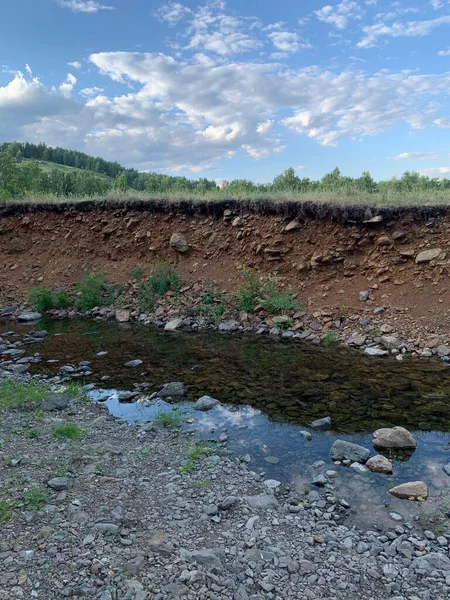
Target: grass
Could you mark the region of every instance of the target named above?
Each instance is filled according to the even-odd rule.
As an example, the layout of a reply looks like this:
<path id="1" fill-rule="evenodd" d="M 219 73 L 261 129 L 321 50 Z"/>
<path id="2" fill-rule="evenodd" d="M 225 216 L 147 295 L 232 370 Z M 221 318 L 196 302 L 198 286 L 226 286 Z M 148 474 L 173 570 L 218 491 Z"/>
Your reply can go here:
<path id="1" fill-rule="evenodd" d="M 2 525 L 9 521 L 12 518 L 13 514 L 13 506 L 12 506 L 10 501 L 6 498 L 0 498 L 0 525 Z"/>
<path id="2" fill-rule="evenodd" d="M 194 471 L 198 468 L 198 462 L 206 456 L 208 456 L 214 452 L 214 446 L 212 443 L 208 443 L 202 440 L 196 442 L 193 446 L 189 447 L 184 454 L 185 462 L 180 466 L 179 470 L 180 474 L 188 474 Z"/>
<path id="3" fill-rule="evenodd" d="M 136 281 L 141 282 L 143 278 L 143 270 L 141 266 L 135 266 L 131 271 L 131 278 Z"/>
<path id="4" fill-rule="evenodd" d="M 341 206 L 395 207 L 450 206 L 450 189 L 413 189 L 409 191 L 400 191 L 388 188 L 378 192 L 359 191 L 349 187 L 341 186 L 335 190 L 298 192 L 292 190 L 264 192 L 259 191 L 251 192 L 231 192 L 227 189 L 210 191 L 203 194 L 187 191 L 150 193 L 131 190 L 124 192 L 112 189 L 105 194 L 94 196 L 58 196 L 54 194 L 37 194 L 4 200 L 3 204 L 11 205 L 20 203 L 61 204 L 68 202 L 75 203 L 86 201 L 93 202 L 105 201 L 114 202 L 135 201 L 159 202 L 163 201 L 169 204 L 176 204 L 180 202 L 191 202 L 195 203 L 232 201 L 256 203 L 288 203 L 292 202 L 311 203 L 319 205 L 330 204 Z"/>
<path id="5" fill-rule="evenodd" d="M 53 389 L 45 383 L 33 380 L 26 383 L 17 382 L 11 379 L 7 379 L 0 382 L 0 408 L 12 408 L 24 410 L 37 410 L 41 402 L 49 395 L 55 393 Z M 61 388 L 61 392 L 73 398 L 81 399 L 86 395 L 80 385 L 75 383 L 70 383 Z M 30 438 L 30 432 L 27 432 Z"/>
<path id="6" fill-rule="evenodd" d="M 201 302 L 196 308 L 198 314 L 202 316 L 207 323 L 219 324 L 226 309 L 226 299 L 224 295 L 218 293 L 213 283 L 209 283 L 206 290 L 202 293 Z"/>
<path id="7" fill-rule="evenodd" d="M 107 286 L 107 281 L 103 276 L 99 274 L 90 273 L 85 275 L 81 281 L 76 287 L 78 296 L 75 303 L 77 310 L 84 312 L 91 310 L 96 307 L 107 304 L 111 304 L 113 297 L 109 296 L 106 302 L 103 301 L 103 293 Z"/>
<path id="8" fill-rule="evenodd" d="M 237 290 L 236 295 L 239 310 L 250 313 L 254 312 L 259 305 L 270 314 L 283 313 L 289 310 L 294 310 L 299 309 L 301 305 L 290 290 L 283 291 L 279 289 L 277 274 L 270 274 L 265 277 L 257 271 L 253 271 L 249 269 L 244 269 L 245 284 Z"/>
<path id="9" fill-rule="evenodd" d="M 337 333 L 332 331 L 328 331 L 323 337 L 322 339 L 322 343 L 323 345 L 328 347 L 329 346 L 335 345 L 338 341 L 338 337 Z"/>
<path id="10" fill-rule="evenodd" d="M 158 299 L 164 296 L 167 292 L 172 291 L 178 295 L 180 283 L 180 277 L 176 270 L 167 263 L 161 261 L 145 282 L 141 282 L 139 290 L 139 306 L 142 311 L 152 311 L 154 308 Z"/>
<path id="11" fill-rule="evenodd" d="M 12 519 L 15 510 L 23 508 L 34 511 L 39 510 L 44 506 L 50 497 L 50 490 L 38 485 L 32 485 L 25 488 L 13 497 L 7 497 L 4 493 L 0 499 L 0 526 Z"/>
<path id="12" fill-rule="evenodd" d="M 42 383 L 34 381 L 27 383 L 18 383 L 8 378 L 7 380 L 0 382 L 0 408 L 37 409 L 43 399 L 51 393 L 50 387 Z"/>
<path id="13" fill-rule="evenodd" d="M 34 485 L 26 489 L 23 493 L 22 497 L 22 501 L 24 506 L 31 510 L 39 510 L 46 503 L 50 496 L 50 491 L 46 489 L 36 485 Z"/>
<path id="14" fill-rule="evenodd" d="M 58 439 L 63 439 L 76 440 L 81 438 L 85 433 L 77 424 L 67 423 L 66 424 L 56 425 L 52 428 L 52 436 Z"/>
<path id="15" fill-rule="evenodd" d="M 62 309 L 67 308 L 72 304 L 68 298 L 63 292 L 59 291 L 55 292 L 48 288 L 40 285 L 39 287 L 31 288 L 28 295 L 30 304 L 35 311 L 44 312 L 54 309 Z"/>
<path id="16" fill-rule="evenodd" d="M 184 414 L 179 408 L 175 408 L 171 410 L 166 410 L 162 409 L 156 414 L 154 418 L 154 422 L 163 426 L 164 427 L 177 427 L 181 425 L 184 418 Z"/>

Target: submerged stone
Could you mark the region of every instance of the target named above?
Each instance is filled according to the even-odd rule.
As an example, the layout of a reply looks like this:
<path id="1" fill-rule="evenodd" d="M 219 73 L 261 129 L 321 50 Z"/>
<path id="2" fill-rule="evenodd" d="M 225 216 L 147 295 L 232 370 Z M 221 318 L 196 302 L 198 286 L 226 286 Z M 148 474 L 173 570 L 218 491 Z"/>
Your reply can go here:
<path id="1" fill-rule="evenodd" d="M 338 439 L 333 444 L 330 453 L 332 460 L 338 461 L 346 459 L 352 462 L 366 463 L 370 456 L 370 450 L 364 447 L 347 441 Z"/>
<path id="2" fill-rule="evenodd" d="M 204 395 L 196 401 L 193 407 L 196 410 L 202 411 L 206 411 L 210 410 L 219 404 L 220 404 L 219 400 L 218 400 L 207 395 Z"/>
<path id="3" fill-rule="evenodd" d="M 416 481 L 414 482 L 409 482 L 401 484 L 390 489 L 389 493 L 396 497 L 401 499 L 416 500 L 425 500 L 428 496 L 428 488 L 425 482 L 421 481 Z"/>
<path id="4" fill-rule="evenodd" d="M 328 416 L 323 418 L 315 420 L 311 423 L 311 427 L 318 429 L 323 428 L 327 428 L 331 426 L 331 418 L 332 417 Z"/>

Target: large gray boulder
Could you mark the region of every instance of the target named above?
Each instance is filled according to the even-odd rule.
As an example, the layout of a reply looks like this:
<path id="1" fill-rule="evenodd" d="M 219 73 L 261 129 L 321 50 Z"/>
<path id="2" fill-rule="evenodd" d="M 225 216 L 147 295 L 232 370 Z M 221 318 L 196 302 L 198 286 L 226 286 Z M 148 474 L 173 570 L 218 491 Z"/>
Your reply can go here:
<path id="1" fill-rule="evenodd" d="M 417 446 L 417 442 L 409 431 L 402 427 L 396 427 L 392 428 L 383 428 L 376 430 L 373 434 L 372 443 L 375 448 L 380 449 L 415 449 Z"/>
<path id="2" fill-rule="evenodd" d="M 189 251 L 190 247 L 185 237 L 181 234 L 177 233 L 173 233 L 170 239 L 170 246 L 175 250 L 180 253 L 186 253 Z"/>
<path id="3" fill-rule="evenodd" d="M 383 474 L 393 474 L 393 465 L 392 461 L 381 455 L 377 455 L 372 457 L 367 461 L 366 466 L 370 471 Z"/>
<path id="4" fill-rule="evenodd" d="M 443 249 L 439 248 L 435 248 L 433 249 L 425 250 L 418 253 L 415 260 L 416 264 L 419 264 L 429 262 L 437 258 L 441 255 Z"/>
<path id="5" fill-rule="evenodd" d="M 61 410 L 67 407 L 70 403 L 70 397 L 64 394 L 51 394 L 41 401 L 41 409 L 48 412 L 57 410 Z"/>
<path id="6" fill-rule="evenodd" d="M 206 395 L 204 395 L 196 401 L 193 407 L 195 410 L 202 411 L 206 411 L 210 410 L 219 404 L 220 404 L 219 400 L 216 399 Z"/>
<path id="7" fill-rule="evenodd" d="M 428 488 L 425 482 L 421 481 L 414 481 L 401 484 L 390 489 L 389 493 L 396 497 L 401 499 L 416 500 L 426 499 L 428 496 Z"/>
<path id="8" fill-rule="evenodd" d="M 323 429 L 331 427 L 331 416 L 327 416 L 320 419 L 315 420 L 311 423 L 311 427 L 317 429 Z"/>
<path id="9" fill-rule="evenodd" d="M 370 450 L 362 446 L 343 440 L 336 440 L 333 444 L 330 453 L 332 460 L 339 461 L 347 459 L 353 462 L 366 463 L 370 456 Z"/>
<path id="10" fill-rule="evenodd" d="M 428 571 L 430 572 L 436 570 L 446 571 L 450 571 L 450 558 L 449 558 L 443 554 L 435 552 L 422 556 L 415 558 L 410 566 L 411 569 L 416 570 L 418 569 Z"/>
<path id="11" fill-rule="evenodd" d="M 157 397 L 161 398 L 174 397 L 183 397 L 186 392 L 184 384 L 181 382 L 171 382 L 163 385 L 162 389 L 157 393 Z"/>
<path id="12" fill-rule="evenodd" d="M 42 316 L 41 313 L 35 312 L 24 312 L 17 316 L 18 320 L 18 321 L 25 322 L 31 322 L 39 320 Z"/>
<path id="13" fill-rule="evenodd" d="M 257 495 L 244 497 L 245 502 L 253 509 L 260 510 L 277 509 L 279 505 L 277 500 L 274 495 L 270 494 L 266 494 L 262 493 Z"/>

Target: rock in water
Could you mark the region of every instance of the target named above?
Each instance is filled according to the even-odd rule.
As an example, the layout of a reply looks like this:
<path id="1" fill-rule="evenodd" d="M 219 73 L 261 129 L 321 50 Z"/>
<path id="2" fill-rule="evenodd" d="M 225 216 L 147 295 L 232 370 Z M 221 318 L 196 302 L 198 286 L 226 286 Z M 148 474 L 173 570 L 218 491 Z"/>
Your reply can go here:
<path id="1" fill-rule="evenodd" d="M 450 476 L 450 463 L 447 463 L 449 464 L 443 466 L 443 469 L 446 474 Z"/>
<path id="2" fill-rule="evenodd" d="M 415 449 L 417 446 L 417 442 L 409 431 L 402 427 L 395 427 L 393 428 L 383 428 L 376 430 L 373 434 L 372 443 L 375 448 L 386 449 L 390 449 L 394 448 L 399 449 Z"/>
<path id="3" fill-rule="evenodd" d="M 369 347 L 365 348 L 364 353 L 370 356 L 375 357 L 383 357 L 388 355 L 390 353 L 386 350 L 384 350 L 380 348 L 372 347 Z"/>
<path id="4" fill-rule="evenodd" d="M 185 237 L 178 233 L 173 233 L 170 239 L 170 246 L 175 250 L 180 253 L 185 253 L 189 251 L 190 247 Z"/>
<path id="5" fill-rule="evenodd" d="M 315 420 L 311 423 L 311 427 L 318 429 L 325 428 L 327 428 L 331 426 L 331 417 L 328 416 L 323 418 Z"/>
<path id="6" fill-rule="evenodd" d="M 336 440 L 331 448 L 330 453 L 331 459 L 337 461 L 347 459 L 353 462 L 366 463 L 370 456 L 370 450 L 359 445 L 343 440 Z"/>
<path id="7" fill-rule="evenodd" d="M 207 411 L 213 408 L 219 404 L 220 404 L 219 400 L 216 399 L 206 395 L 204 395 L 196 401 L 193 407 L 196 410 L 203 411 Z"/>
<path id="8" fill-rule="evenodd" d="M 132 360 L 125 363 L 124 366 L 127 367 L 131 368 L 139 366 L 143 364 L 143 361 L 139 359 L 134 359 L 136 360 Z"/>
<path id="9" fill-rule="evenodd" d="M 25 322 L 35 321 L 41 318 L 42 316 L 40 313 L 36 312 L 23 312 L 25 313 L 21 313 L 18 317 L 18 321 Z"/>
<path id="10" fill-rule="evenodd" d="M 377 455 L 372 457 L 367 461 L 366 466 L 370 471 L 385 474 L 393 474 L 393 464 L 390 460 L 385 457 L 381 455 Z"/>
<path id="11" fill-rule="evenodd" d="M 414 482 L 408 482 L 394 487 L 389 490 L 389 493 L 396 497 L 401 499 L 418 500 L 425 500 L 428 496 L 428 488 L 425 482 L 421 481 L 416 481 Z"/>
<path id="12" fill-rule="evenodd" d="M 117 309 L 115 313 L 115 317 L 118 322 L 129 322 L 131 317 L 131 313 L 129 310 L 121 309 Z"/>
<path id="13" fill-rule="evenodd" d="M 177 329 L 178 328 L 179 328 L 183 321 L 184 320 L 180 318 L 176 318 L 168 322 L 167 323 L 164 328 L 167 331 L 172 331 Z"/>
<path id="14" fill-rule="evenodd" d="M 185 395 L 185 385 L 181 382 L 171 382 L 163 385 L 162 389 L 157 393 L 157 397 L 161 398 L 174 397 L 181 397 Z"/>

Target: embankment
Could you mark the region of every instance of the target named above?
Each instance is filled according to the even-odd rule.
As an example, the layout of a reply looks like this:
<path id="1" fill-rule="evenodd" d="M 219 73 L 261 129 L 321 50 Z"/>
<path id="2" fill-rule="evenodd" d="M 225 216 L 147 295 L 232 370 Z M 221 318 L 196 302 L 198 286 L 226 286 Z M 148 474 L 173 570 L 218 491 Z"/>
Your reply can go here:
<path id="1" fill-rule="evenodd" d="M 438 339 L 445 342 L 449 336 L 450 213 L 445 207 L 377 208 L 301 203 L 185 202 L 174 204 L 159 202 L 128 201 L 122 203 L 32 204 L 3 206 L 0 211 L 0 301 L 3 306 L 16 302 L 33 286 L 66 287 L 78 282 L 86 271 L 102 272 L 113 281 L 130 286 L 130 271 L 139 264 L 147 274 L 158 260 L 170 261 L 180 273 L 183 293 L 189 298 L 199 294 L 208 280 L 216 282 L 220 289 L 233 293 L 242 282 L 242 267 L 259 268 L 263 274 L 277 272 L 283 285 L 289 285 L 302 301 L 307 312 L 318 320 L 322 332 L 330 329 L 339 320 L 357 324 L 361 318 L 374 319 L 373 309 L 384 308 L 378 325 L 385 326 L 385 333 L 400 331 L 419 346 L 433 346 Z M 189 252 L 179 253 L 169 244 L 173 233 L 181 234 L 189 244 Z M 368 301 L 360 301 L 359 291 L 370 292 Z"/>

